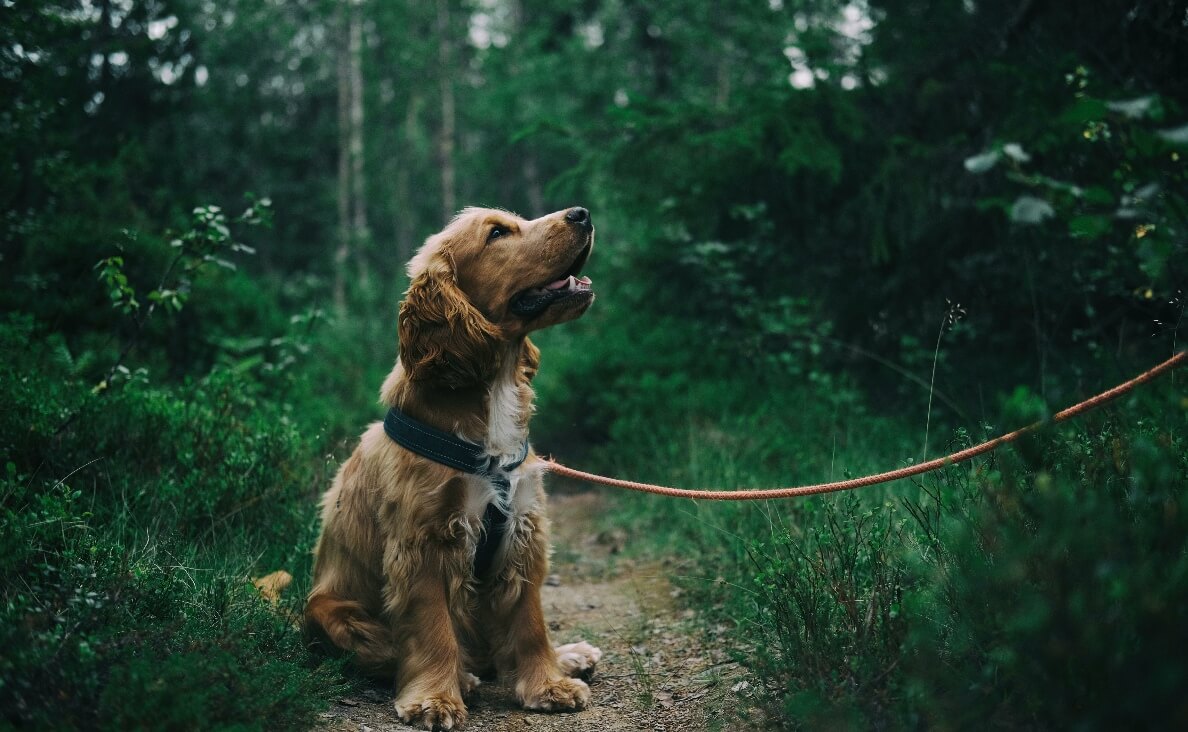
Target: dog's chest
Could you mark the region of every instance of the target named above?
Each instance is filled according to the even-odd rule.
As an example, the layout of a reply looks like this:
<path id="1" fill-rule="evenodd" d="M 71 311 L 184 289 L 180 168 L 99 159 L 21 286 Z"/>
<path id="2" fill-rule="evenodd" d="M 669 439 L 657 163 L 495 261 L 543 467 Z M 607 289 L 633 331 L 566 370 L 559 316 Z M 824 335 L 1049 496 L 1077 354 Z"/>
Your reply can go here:
<path id="1" fill-rule="evenodd" d="M 465 513 L 470 518 L 481 519 L 490 503 L 495 502 L 512 521 L 537 508 L 537 496 L 536 483 L 539 479 L 539 471 L 530 467 L 519 465 L 514 470 L 501 473 L 506 483 L 484 475 L 468 475 Z"/>
<path id="2" fill-rule="evenodd" d="M 468 539 L 473 557 L 476 576 L 486 576 L 513 559 L 517 549 L 526 546 L 525 532 L 532 532 L 538 522 L 522 520 L 524 516 L 539 509 L 539 468 L 521 466 L 501 474 L 506 482 L 479 475 L 470 476 L 467 487 L 467 523 L 471 528 Z"/>

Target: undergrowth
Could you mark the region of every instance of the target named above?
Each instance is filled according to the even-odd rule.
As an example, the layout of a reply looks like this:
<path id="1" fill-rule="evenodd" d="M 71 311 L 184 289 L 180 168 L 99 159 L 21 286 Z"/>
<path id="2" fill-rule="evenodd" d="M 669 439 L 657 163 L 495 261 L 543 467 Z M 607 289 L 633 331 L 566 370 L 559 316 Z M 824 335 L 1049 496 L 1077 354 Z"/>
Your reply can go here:
<path id="1" fill-rule="evenodd" d="M 336 665 L 314 662 L 284 611 L 299 608 L 300 591 L 290 593 L 281 612 L 264 603 L 249 583 L 249 577 L 281 566 L 302 577 L 314 531 L 308 495 L 320 477 L 307 458 L 314 448 L 286 418 L 232 374 L 217 372 L 184 388 L 173 389 L 133 383 L 86 411 L 66 430 L 57 429 L 88 393 L 85 384 L 69 377 L 54 356 L 56 344 L 27 319 L 15 318 L 0 324 L 0 347 L 9 356 L 0 366 L 1 431 L 6 462 L 0 481 L 0 574 L 3 578 L 0 624 L 0 707 L 8 724 L 38 728 L 266 728 L 306 726 L 342 681 Z"/>
<path id="2" fill-rule="evenodd" d="M 234 260 L 254 251 L 237 240 L 247 227 L 269 224 L 269 201 L 252 199 L 244 213 L 230 219 L 215 205 L 195 208 L 187 228 L 157 237 L 126 230 L 117 241 L 98 240 L 103 255 L 90 272 L 75 266 L 73 298 L 41 299 L 0 316 L 0 467 L 0 726 L 46 729 L 305 729 L 350 680 L 341 663 L 312 656 L 293 621 L 301 612 L 318 525 L 315 502 L 330 480 L 347 440 L 374 412 L 374 392 L 395 346 L 369 330 L 376 323 L 334 323 L 311 302 L 317 295 L 243 273 Z M 261 598 L 250 580 L 282 568 L 296 579 L 275 608 Z M 306 304 L 287 320 L 282 314 L 293 296 Z"/>
<path id="3" fill-rule="evenodd" d="M 682 556 L 675 578 L 708 625 L 734 623 L 736 655 L 765 681 L 754 701 L 765 710 L 764 722 L 792 729 L 853 728 L 1156 728 L 1188 724 L 1188 707 L 1180 692 L 1188 678 L 1180 650 L 1188 641 L 1188 412 L 1175 376 L 1075 424 L 1052 427 L 989 456 L 888 487 L 790 501 L 755 504 L 699 503 L 623 494 L 605 520 L 631 528 L 637 551 Z M 645 437 L 586 458 L 619 473 L 676 485 L 718 487 L 790 485 L 887 469 L 889 455 L 913 454 L 915 438 L 869 416 L 839 388 L 833 400 L 803 401 L 801 409 L 742 409 L 669 446 L 660 460 Z M 1028 423 L 1043 405 L 1022 391 L 1005 403 L 1002 420 L 1007 425 Z M 722 403 L 746 404 L 745 394 L 724 390 L 711 399 L 669 402 L 677 410 Z M 974 440 L 960 429 L 947 447 L 958 450 Z"/>

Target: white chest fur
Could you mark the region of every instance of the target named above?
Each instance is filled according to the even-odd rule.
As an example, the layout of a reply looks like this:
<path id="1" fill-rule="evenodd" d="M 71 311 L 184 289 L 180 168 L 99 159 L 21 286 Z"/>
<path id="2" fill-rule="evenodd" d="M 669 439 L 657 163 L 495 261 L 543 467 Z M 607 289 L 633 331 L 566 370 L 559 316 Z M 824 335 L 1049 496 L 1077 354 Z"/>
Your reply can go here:
<path id="1" fill-rule="evenodd" d="M 525 530 L 531 531 L 536 522 L 522 520 L 528 513 L 540 513 L 544 507 L 539 504 L 543 495 L 540 487 L 542 462 L 535 461 L 527 466 L 521 465 L 506 474 L 510 482 L 506 494 L 501 493 L 498 486 L 488 478 L 478 475 L 468 476 L 466 512 L 469 518 L 469 525 L 474 528 L 470 538 L 472 549 L 477 557 L 481 552 L 488 552 L 494 567 L 498 568 L 510 561 L 516 561 L 514 556 L 526 546 Z M 498 533 L 497 545 L 480 548 L 483 538 L 481 526 L 488 506 L 493 502 L 499 503 L 507 517 L 506 523 Z"/>
<path id="2" fill-rule="evenodd" d="M 506 474 L 510 483 L 506 495 L 502 495 L 494 482 L 484 476 L 476 475 L 468 476 L 467 500 L 466 511 L 467 515 L 481 518 L 490 502 L 499 502 L 509 516 L 515 518 L 539 509 L 539 485 L 541 469 L 539 460 L 531 464 L 521 465 Z"/>
<path id="3" fill-rule="evenodd" d="M 487 400 L 487 435 L 484 441 L 488 454 L 495 456 L 507 464 L 520 456 L 527 429 L 526 401 L 521 391 L 523 387 L 517 381 L 518 360 L 512 352 L 504 357 L 498 374 L 490 387 Z"/>

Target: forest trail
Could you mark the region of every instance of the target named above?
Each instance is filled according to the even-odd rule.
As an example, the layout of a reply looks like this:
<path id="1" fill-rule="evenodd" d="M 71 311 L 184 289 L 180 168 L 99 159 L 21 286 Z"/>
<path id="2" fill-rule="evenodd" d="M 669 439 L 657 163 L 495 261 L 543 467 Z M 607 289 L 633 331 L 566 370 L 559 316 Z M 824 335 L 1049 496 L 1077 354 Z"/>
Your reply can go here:
<path id="1" fill-rule="evenodd" d="M 551 575 L 541 594 L 553 641 L 557 644 L 586 640 L 604 652 L 591 684 L 592 705 L 582 712 L 567 714 L 528 712 L 519 708 L 509 687 L 500 681 L 486 681 L 467 702 L 470 718 L 464 729 L 474 732 L 649 730 L 674 731 L 738 728 L 732 710 L 748 684 L 739 681 L 743 674 L 722 647 L 713 647 L 692 611 L 678 609 L 674 600 L 680 593 L 667 579 L 666 562 L 639 562 L 618 556 L 625 537 L 617 532 L 598 533 L 593 519 L 607 507 L 600 493 L 559 493 L 549 496 L 555 550 Z M 377 685 L 337 700 L 330 710 L 323 713 L 324 728 L 338 732 L 389 732 L 416 729 L 400 723 L 392 706 L 392 689 Z"/>

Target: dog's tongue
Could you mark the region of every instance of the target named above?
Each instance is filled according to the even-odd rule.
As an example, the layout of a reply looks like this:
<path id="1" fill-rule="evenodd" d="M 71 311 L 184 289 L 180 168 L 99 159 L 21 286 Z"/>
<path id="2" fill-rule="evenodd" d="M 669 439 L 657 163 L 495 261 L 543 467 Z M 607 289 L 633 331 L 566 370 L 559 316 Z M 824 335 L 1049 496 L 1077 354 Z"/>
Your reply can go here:
<path id="1" fill-rule="evenodd" d="M 572 275 L 558 280 L 544 286 L 543 290 L 548 291 L 554 291 L 562 289 L 579 289 L 582 287 L 589 287 L 591 281 L 587 276 L 577 277 Z"/>

